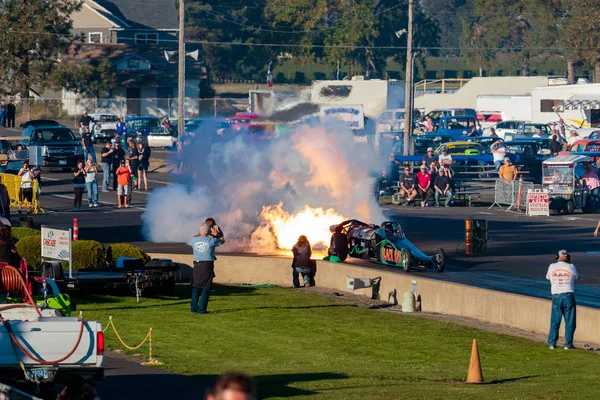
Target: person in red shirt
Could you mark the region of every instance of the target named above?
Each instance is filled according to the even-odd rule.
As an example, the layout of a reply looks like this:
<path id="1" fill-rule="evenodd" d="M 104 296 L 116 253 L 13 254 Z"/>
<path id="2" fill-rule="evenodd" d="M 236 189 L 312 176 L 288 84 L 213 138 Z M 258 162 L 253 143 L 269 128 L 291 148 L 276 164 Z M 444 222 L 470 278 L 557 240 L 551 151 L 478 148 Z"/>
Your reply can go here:
<path id="1" fill-rule="evenodd" d="M 117 192 L 118 198 L 118 208 L 122 207 L 121 195 L 123 198 L 125 208 L 129 207 L 128 201 L 128 197 L 130 193 L 130 185 L 131 177 L 132 173 L 130 168 L 125 165 L 125 161 L 122 160 L 119 167 L 116 172 L 117 177 L 118 181 L 118 188 Z"/>
<path id="2" fill-rule="evenodd" d="M 420 170 L 416 175 L 417 181 L 417 190 L 422 199 L 421 207 L 429 206 L 429 200 L 432 194 L 431 183 L 431 176 L 429 172 L 427 172 L 427 168 L 425 165 L 421 165 Z"/>

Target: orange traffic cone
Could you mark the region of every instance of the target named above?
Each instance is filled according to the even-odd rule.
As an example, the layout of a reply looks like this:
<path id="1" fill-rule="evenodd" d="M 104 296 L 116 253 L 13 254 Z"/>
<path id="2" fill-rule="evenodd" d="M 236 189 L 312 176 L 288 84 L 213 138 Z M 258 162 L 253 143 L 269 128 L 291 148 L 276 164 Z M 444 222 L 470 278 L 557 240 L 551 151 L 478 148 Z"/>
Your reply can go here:
<path id="1" fill-rule="evenodd" d="M 482 372 L 479 355 L 478 346 L 475 338 L 473 341 L 467 379 L 466 383 L 483 383 L 483 379 Z"/>

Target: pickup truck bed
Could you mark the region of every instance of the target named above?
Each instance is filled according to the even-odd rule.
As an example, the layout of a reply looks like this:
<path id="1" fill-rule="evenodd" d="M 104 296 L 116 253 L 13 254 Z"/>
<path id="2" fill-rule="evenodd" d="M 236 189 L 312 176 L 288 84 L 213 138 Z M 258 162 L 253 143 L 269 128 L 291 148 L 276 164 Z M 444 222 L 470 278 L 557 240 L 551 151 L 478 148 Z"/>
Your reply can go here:
<path id="1" fill-rule="evenodd" d="M 96 321 L 84 321 L 82 337 L 73 354 L 63 361 L 49 365 L 43 364 L 33 360 L 13 343 L 6 326 L 0 323 L 0 381 L 7 382 L 11 380 L 25 380 L 25 374 L 19 363 L 23 363 L 26 372 L 30 380 L 37 379 L 41 382 L 63 381 L 68 375 L 75 375 L 91 380 L 99 380 L 104 378 L 103 358 L 104 342 L 101 323 Z M 44 361 L 50 361 L 59 360 L 71 352 L 78 340 L 82 322 L 76 317 L 34 317 L 23 320 L 8 320 L 10 312 L 6 311 L 1 314 L 8 322 L 14 335 L 22 347 L 34 357 Z M 23 318 L 21 310 L 18 318 Z"/>

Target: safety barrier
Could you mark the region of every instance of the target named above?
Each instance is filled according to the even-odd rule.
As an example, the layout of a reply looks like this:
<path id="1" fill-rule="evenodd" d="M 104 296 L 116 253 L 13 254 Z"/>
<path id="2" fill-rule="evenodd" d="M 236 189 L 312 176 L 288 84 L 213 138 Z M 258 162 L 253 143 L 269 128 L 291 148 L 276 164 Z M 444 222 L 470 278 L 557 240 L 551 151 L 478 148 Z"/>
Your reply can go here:
<path id="1" fill-rule="evenodd" d="M 119 334 L 114 324 L 112 316 L 109 316 L 109 320 L 108 324 L 104 327 L 103 333 L 105 333 L 111 326 L 115 334 L 118 339 L 123 346 L 129 350 L 133 351 L 141 348 L 147 341 L 149 344 L 149 354 L 147 362 L 142 362 L 141 365 L 163 365 L 163 363 L 153 358 L 152 355 L 153 348 L 152 347 L 152 328 L 150 328 L 148 333 L 139 345 L 135 346 L 130 346 L 125 343 Z"/>
<path id="2" fill-rule="evenodd" d="M 27 181 L 22 181 L 20 176 L 4 173 L 0 173 L 0 182 L 6 186 L 10 200 L 10 207 L 13 208 L 13 207 L 18 208 L 20 212 L 25 207 L 29 208 L 32 212 L 36 214 L 40 212 L 44 213 L 44 211 L 40 204 L 39 195 L 40 194 L 39 187 L 37 180 Z M 24 198 L 21 201 L 22 194 L 21 189 L 23 184 L 27 184 L 32 183 L 32 200 L 30 202 Z"/>
<path id="3" fill-rule="evenodd" d="M 513 210 L 517 212 L 523 212 L 526 210 L 527 200 L 527 192 L 534 189 L 534 184 L 531 182 L 523 181 L 521 176 L 520 180 L 508 181 L 501 179 L 496 179 L 495 183 L 494 202 L 489 208 L 490 209 L 497 205 L 499 208 L 503 209 L 502 205 L 509 207 L 503 211 L 507 212 Z"/>

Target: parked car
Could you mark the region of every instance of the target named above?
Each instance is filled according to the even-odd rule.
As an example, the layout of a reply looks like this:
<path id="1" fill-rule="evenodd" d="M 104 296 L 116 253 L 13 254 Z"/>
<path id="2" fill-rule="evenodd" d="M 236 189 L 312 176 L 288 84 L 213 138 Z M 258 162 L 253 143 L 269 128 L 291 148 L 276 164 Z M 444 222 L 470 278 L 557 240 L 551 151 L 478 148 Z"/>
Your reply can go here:
<path id="1" fill-rule="evenodd" d="M 477 131 L 477 135 L 481 135 L 481 133 L 476 116 L 441 116 L 436 124 L 434 121 L 434 132 L 438 135 L 448 135 L 452 136 L 454 140 L 461 140 L 466 139 L 469 132 L 475 127 Z M 428 134 L 432 134 L 430 131 Z"/>
<path id="2" fill-rule="evenodd" d="M 448 135 L 414 135 L 413 138 L 413 147 L 415 155 L 422 155 L 426 154 L 429 147 L 436 149 L 442 144 L 447 143 L 452 141 L 452 137 Z M 403 142 L 403 136 L 399 134 L 396 138 L 393 143 L 393 152 L 399 154 L 403 154 L 404 143 Z"/>
<path id="3" fill-rule="evenodd" d="M 31 120 L 20 124 L 19 126 L 24 129 L 31 126 L 58 126 L 62 125 L 58 122 L 54 120 L 44 119 L 37 119 L 35 120 Z"/>
<path id="4" fill-rule="evenodd" d="M 114 114 L 110 113 L 90 113 L 89 116 L 92 117 L 93 121 L 91 126 L 91 130 L 94 143 L 110 141 L 115 136 L 116 128 L 116 123 L 118 116 Z"/>
<path id="5" fill-rule="evenodd" d="M 552 139 L 549 137 L 540 137 L 518 136 L 510 136 L 510 140 L 504 142 L 505 146 L 513 144 L 513 142 L 532 142 L 537 144 L 537 152 L 535 153 L 543 156 L 547 156 L 551 155 L 550 146 Z"/>
<path id="6" fill-rule="evenodd" d="M 525 136 L 532 137 L 539 132 L 542 137 L 550 137 L 552 130 L 547 124 L 526 122 L 520 125 L 516 131 L 517 132 L 505 134 L 504 139 L 507 140 L 511 140 L 512 137 L 519 136 Z"/>
<path id="7" fill-rule="evenodd" d="M 30 162 L 35 165 L 52 168 L 72 168 L 76 167 L 78 161 L 82 159 L 84 152 L 80 138 L 77 138 L 68 127 L 59 125 L 60 126 L 29 126 L 23 130 L 21 144 L 27 148 L 35 147 L 39 148 L 41 160 L 35 160 L 30 155 Z"/>
<path id="8" fill-rule="evenodd" d="M 127 140 L 132 139 L 148 145 L 148 136 L 151 134 L 160 135 L 171 134 L 162 126 L 160 118 L 149 116 L 144 116 L 142 117 L 129 117 L 126 121 L 126 131 L 127 129 L 126 138 Z"/>
<path id="9" fill-rule="evenodd" d="M 503 141 L 501 138 L 489 136 L 480 136 L 478 137 L 470 137 L 466 139 L 466 141 L 471 142 L 478 143 L 482 145 L 486 153 L 491 153 L 491 151 L 490 146 L 497 141 Z"/>
<path id="10" fill-rule="evenodd" d="M 161 131 L 157 131 L 149 133 L 147 137 L 147 144 L 149 147 L 156 148 L 175 149 L 178 139 L 178 132 L 173 133 L 172 131 L 163 130 Z"/>
<path id="11" fill-rule="evenodd" d="M 505 134 L 507 133 L 516 134 L 518 130 L 519 126 L 527 122 L 523 121 L 514 120 L 512 121 L 504 121 L 496 123 L 494 127 L 496 133 L 500 138 L 505 139 Z"/>

